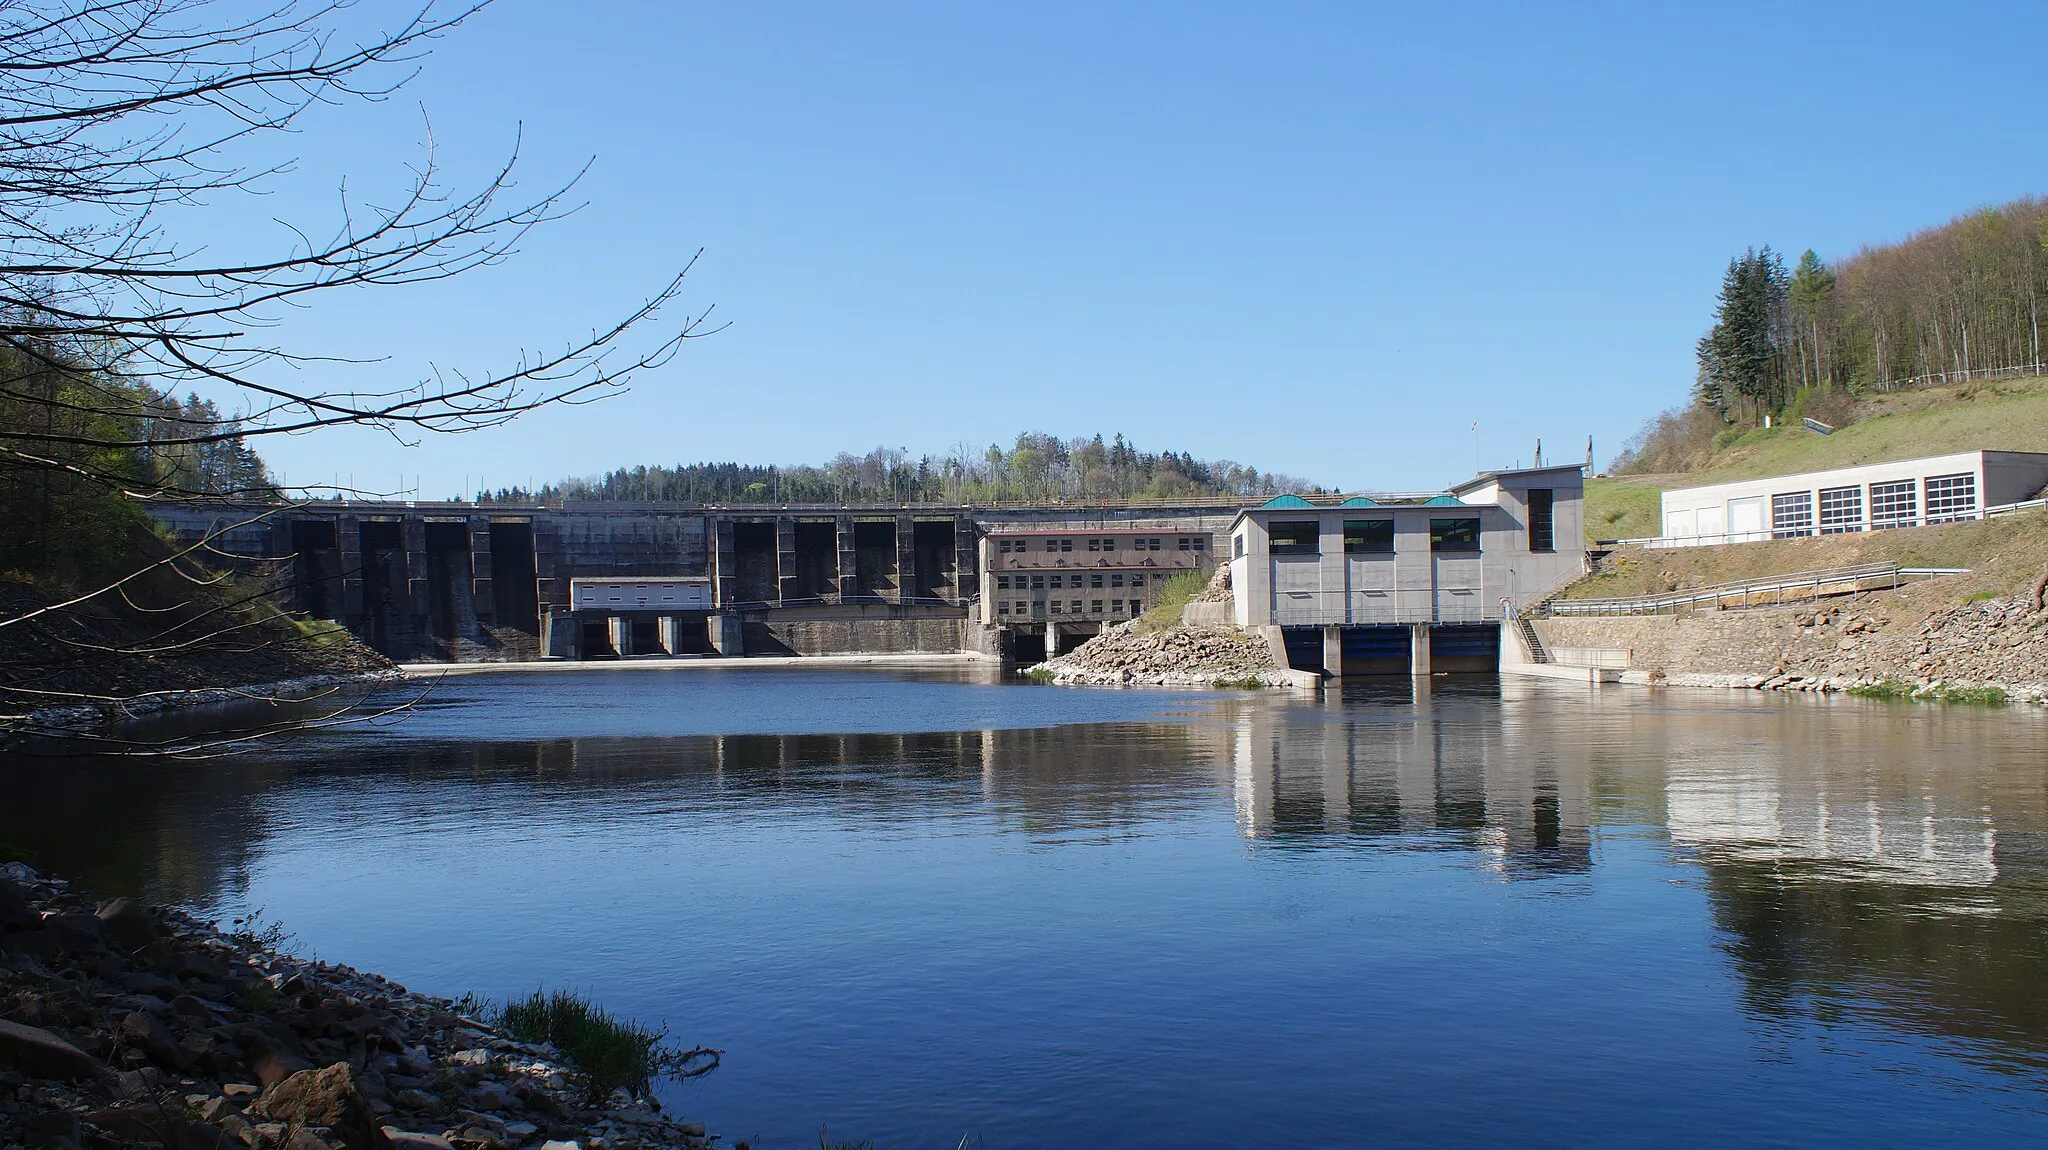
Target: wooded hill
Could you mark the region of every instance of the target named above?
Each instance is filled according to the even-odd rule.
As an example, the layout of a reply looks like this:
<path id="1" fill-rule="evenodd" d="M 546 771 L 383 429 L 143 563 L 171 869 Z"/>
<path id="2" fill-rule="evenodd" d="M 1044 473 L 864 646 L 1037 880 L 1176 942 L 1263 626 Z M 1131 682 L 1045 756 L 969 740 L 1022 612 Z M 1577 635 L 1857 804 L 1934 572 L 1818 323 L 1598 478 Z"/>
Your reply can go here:
<path id="1" fill-rule="evenodd" d="M 927 454 L 914 459 L 900 449 L 878 448 L 862 457 L 844 452 L 825 464 L 782 466 L 730 463 L 704 463 L 624 468 L 594 478 L 565 480 L 531 491 L 513 486 L 484 494 L 485 501 L 511 503 L 589 500 L 798 503 L 951 502 L 1134 500 L 1142 502 L 1205 497 L 1264 498 L 1286 493 L 1317 494 L 1325 489 L 1290 476 L 1257 470 L 1228 460 L 1200 460 L 1188 453 L 1140 451 L 1120 434 L 1064 439 L 1038 432 L 1020 434 L 1010 449 L 994 444 L 978 451 L 959 444 L 943 458 Z"/>
<path id="2" fill-rule="evenodd" d="M 1730 259 L 1711 329 L 1698 345 L 1697 401 L 1728 419 L 1753 424 L 1791 404 L 1801 390 L 1884 391 L 2020 369 L 2040 370 L 2043 361 L 2042 313 L 2048 298 L 2048 201 L 2030 197 L 1967 214 L 1896 243 L 1865 247 L 1831 265 L 1808 249 L 1788 272 L 1783 257 L 1767 245 Z"/>

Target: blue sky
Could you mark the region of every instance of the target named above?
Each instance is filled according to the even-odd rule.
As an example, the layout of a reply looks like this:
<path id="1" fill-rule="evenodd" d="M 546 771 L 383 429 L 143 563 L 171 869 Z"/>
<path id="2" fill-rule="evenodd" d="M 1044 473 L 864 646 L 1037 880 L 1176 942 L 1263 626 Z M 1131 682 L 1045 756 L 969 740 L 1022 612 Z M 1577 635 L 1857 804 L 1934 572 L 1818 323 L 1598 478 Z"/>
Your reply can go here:
<path id="1" fill-rule="evenodd" d="M 480 178 L 523 128 L 529 188 L 594 160 L 578 215 L 530 236 L 512 262 L 438 285 L 340 294 L 281 320 L 294 349 L 385 360 L 345 372 L 369 382 L 416 377 L 429 362 L 473 371 L 574 337 L 628 307 L 704 248 L 684 302 L 731 323 L 619 397 L 409 449 L 370 433 L 327 433 L 269 442 L 264 452 L 291 482 L 420 487 L 424 496 L 641 464 L 712 459 L 796 463 L 884 445 L 917 453 L 1011 441 L 1019 431 L 1124 433 L 1142 446 L 1231 459 L 1348 489 L 1436 488 L 1470 474 L 1476 454 L 1488 467 L 1527 459 L 1538 436 L 1553 455 L 1576 459 L 1590 433 L 1603 461 L 1650 413 L 1683 400 L 1725 261 L 1749 243 L 1837 256 L 2048 186 L 2037 60 L 2048 17 L 2024 5 L 1423 5 L 554 3 L 504 0 L 438 44 L 419 78 L 390 103 L 323 110 L 283 146 L 300 164 L 262 203 L 223 204 L 200 234 L 227 244 L 273 234 L 269 218 L 328 219 L 340 178 L 364 194 L 399 185 L 431 119 L 440 158 L 458 181 Z"/>

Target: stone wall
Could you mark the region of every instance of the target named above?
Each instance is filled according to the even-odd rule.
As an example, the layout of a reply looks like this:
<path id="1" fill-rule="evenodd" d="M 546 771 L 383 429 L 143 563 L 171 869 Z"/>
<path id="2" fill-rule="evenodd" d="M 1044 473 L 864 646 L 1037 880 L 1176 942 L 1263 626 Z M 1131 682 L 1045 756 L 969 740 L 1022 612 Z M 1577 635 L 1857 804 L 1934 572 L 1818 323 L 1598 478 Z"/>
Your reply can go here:
<path id="1" fill-rule="evenodd" d="M 1996 686 L 2019 700 L 2048 696 L 2048 614 L 2036 611 L 2029 595 L 1962 603 L 1951 601 L 1932 581 L 1904 590 L 1836 597 L 1805 606 L 1608 618 L 1552 618 L 1535 621 L 1546 649 L 1603 648 L 1625 651 L 1630 681 L 1832 691 L 1888 681 L 1924 688 Z"/>
<path id="2" fill-rule="evenodd" d="M 748 655 L 802 655 L 939 653 L 950 654 L 973 649 L 966 631 L 970 625 L 964 615 L 950 618 L 897 618 L 875 617 L 795 618 L 767 613 L 743 617 L 743 648 Z"/>

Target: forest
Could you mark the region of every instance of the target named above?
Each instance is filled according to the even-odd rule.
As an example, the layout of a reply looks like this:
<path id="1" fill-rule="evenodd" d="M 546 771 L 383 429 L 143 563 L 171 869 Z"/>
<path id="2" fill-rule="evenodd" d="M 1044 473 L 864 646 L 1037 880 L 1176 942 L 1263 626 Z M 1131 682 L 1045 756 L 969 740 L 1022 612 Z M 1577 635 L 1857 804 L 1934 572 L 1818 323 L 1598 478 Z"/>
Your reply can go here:
<path id="1" fill-rule="evenodd" d="M 1201 460 L 1188 453 L 1140 451 L 1122 435 L 1066 438 L 1027 431 L 1007 449 L 996 443 L 978 451 L 960 444 L 942 458 L 926 454 L 913 459 L 902 449 L 878 448 L 860 457 L 844 452 L 824 464 L 785 466 L 727 463 L 704 463 L 622 468 L 593 478 L 564 480 L 533 491 L 514 486 L 484 493 L 485 502 L 514 503 L 597 500 L 814 503 L 1064 501 L 1162 501 L 1180 498 L 1243 497 L 1322 493 L 1323 488 L 1287 475 L 1262 471 L 1227 460 Z"/>
<path id="2" fill-rule="evenodd" d="M 2029 196 L 1998 207 L 1980 209 L 1892 244 L 1866 246 L 1831 265 L 1807 249 L 1788 271 L 1783 256 L 1766 245 L 1729 260 L 1711 328 L 1698 344 L 1697 400 L 1732 421 L 1754 423 L 1787 407 L 1802 390 L 1888 390 L 2004 372 L 2038 372 L 2042 363 L 2042 311 L 2048 295 L 2048 201 Z"/>
<path id="3" fill-rule="evenodd" d="M 41 436 L 38 452 L 0 452 L 0 571 L 73 573 L 94 570 L 118 559 L 128 546 L 130 532 L 146 523 L 144 501 L 161 498 L 267 500 L 279 495 L 265 465 L 244 438 L 240 421 L 194 393 L 182 400 L 144 383 L 82 368 L 66 368 L 55 349 L 43 348 L 34 357 L 0 346 L 0 425 L 16 433 Z"/>

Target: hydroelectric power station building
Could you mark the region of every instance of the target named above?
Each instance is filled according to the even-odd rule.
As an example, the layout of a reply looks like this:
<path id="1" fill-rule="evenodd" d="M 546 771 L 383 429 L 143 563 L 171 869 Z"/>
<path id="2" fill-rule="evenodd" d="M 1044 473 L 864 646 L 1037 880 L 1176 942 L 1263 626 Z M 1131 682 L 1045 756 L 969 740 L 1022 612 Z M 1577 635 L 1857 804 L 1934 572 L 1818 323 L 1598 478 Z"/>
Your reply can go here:
<path id="1" fill-rule="evenodd" d="M 1486 472 L 1437 496 L 1358 496 L 1330 506 L 1287 495 L 1241 513 L 1229 531 L 1233 619 L 1240 627 L 1279 627 L 1292 667 L 1321 669 L 1330 674 L 1492 670 L 1498 665 L 1501 625 L 1513 618 L 1517 605 L 1535 601 L 1583 573 L 1583 468 L 1576 465 Z"/>
<path id="2" fill-rule="evenodd" d="M 1438 495 L 1274 500 L 1260 506 L 1215 499 L 1183 504 L 869 507 L 594 503 L 560 506 L 349 501 L 280 506 L 181 506 L 156 511 L 176 536 L 273 578 L 286 605 L 310 617 L 336 620 L 380 652 L 400 661 L 480 662 L 697 655 L 970 652 L 1026 663 L 1069 650 L 1102 629 L 1145 612 L 1175 573 L 1210 574 L 1229 548 L 1238 625 L 1275 628 L 1294 666 L 1338 672 L 1493 669 L 1508 608 L 1546 593 L 1583 570 L 1580 467 L 1488 472 Z"/>

